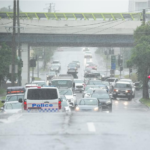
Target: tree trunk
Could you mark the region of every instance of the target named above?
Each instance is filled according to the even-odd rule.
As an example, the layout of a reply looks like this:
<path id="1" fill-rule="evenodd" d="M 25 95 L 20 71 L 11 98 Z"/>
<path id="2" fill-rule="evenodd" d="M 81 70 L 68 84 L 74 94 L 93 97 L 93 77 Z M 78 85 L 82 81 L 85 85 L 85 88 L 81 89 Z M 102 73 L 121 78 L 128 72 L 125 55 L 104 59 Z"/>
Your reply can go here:
<path id="1" fill-rule="evenodd" d="M 148 83 L 149 79 L 147 77 L 147 73 L 144 74 L 146 74 L 146 75 L 143 81 L 143 99 L 149 99 L 149 95 L 148 88 L 149 90 L 148 86 Z M 149 70 L 145 71 L 147 72 Z"/>

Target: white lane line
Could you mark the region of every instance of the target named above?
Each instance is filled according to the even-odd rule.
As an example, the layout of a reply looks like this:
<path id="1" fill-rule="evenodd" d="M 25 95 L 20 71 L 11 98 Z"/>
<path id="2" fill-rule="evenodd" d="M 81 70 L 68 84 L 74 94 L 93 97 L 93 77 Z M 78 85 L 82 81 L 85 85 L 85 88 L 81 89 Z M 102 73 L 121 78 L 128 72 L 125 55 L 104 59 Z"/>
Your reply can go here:
<path id="1" fill-rule="evenodd" d="M 94 124 L 95 123 L 89 122 L 91 123 L 87 123 L 88 129 L 90 132 L 95 132 L 96 130 Z"/>

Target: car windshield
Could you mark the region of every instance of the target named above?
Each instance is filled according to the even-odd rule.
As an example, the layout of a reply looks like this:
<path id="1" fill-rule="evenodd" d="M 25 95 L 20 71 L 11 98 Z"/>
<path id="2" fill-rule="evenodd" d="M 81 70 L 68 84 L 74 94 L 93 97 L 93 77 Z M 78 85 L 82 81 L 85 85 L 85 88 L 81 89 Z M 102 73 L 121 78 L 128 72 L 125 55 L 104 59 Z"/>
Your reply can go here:
<path id="1" fill-rule="evenodd" d="M 82 99 L 79 103 L 79 105 L 98 105 L 98 100 L 96 99 Z"/>
<path id="2" fill-rule="evenodd" d="M 131 84 L 127 84 L 117 83 L 115 86 L 115 88 L 131 88 Z"/>
<path id="3" fill-rule="evenodd" d="M 5 105 L 5 109 L 9 110 L 14 109 L 22 109 L 22 103 L 8 103 Z"/>
<path id="4" fill-rule="evenodd" d="M 75 83 L 83 83 L 83 80 L 74 80 Z"/>
<path id="5" fill-rule="evenodd" d="M 97 80 L 93 81 L 89 81 L 88 84 L 93 85 L 99 85 L 103 83 L 100 81 L 95 81 Z"/>
<path id="6" fill-rule="evenodd" d="M 60 88 L 62 87 L 71 88 L 72 88 L 73 82 L 72 80 L 68 80 L 62 79 L 63 80 L 59 79 L 61 80 L 57 79 L 59 80 L 53 80 L 51 81 L 53 86 Z"/>
<path id="7" fill-rule="evenodd" d="M 57 65 L 52 65 L 51 68 L 59 68 L 59 66 Z"/>
<path id="8" fill-rule="evenodd" d="M 114 82 L 116 80 L 114 79 L 107 79 L 108 82 Z"/>
<path id="9" fill-rule="evenodd" d="M 6 97 L 6 101 L 18 101 L 20 99 L 24 100 L 22 99 L 24 99 L 24 95 L 11 95 Z"/>
<path id="10" fill-rule="evenodd" d="M 54 72 L 50 72 L 49 75 L 56 75 L 56 73 Z"/>
<path id="11" fill-rule="evenodd" d="M 39 85 L 37 86 L 42 86 L 46 85 L 46 84 L 45 80 L 44 82 L 34 82 L 34 83 Z"/>
<path id="12" fill-rule="evenodd" d="M 60 96 L 61 95 L 73 95 L 72 91 L 69 89 L 59 89 Z"/>
<path id="13" fill-rule="evenodd" d="M 109 82 L 102 82 L 102 84 L 109 86 Z"/>
<path id="14" fill-rule="evenodd" d="M 73 64 L 69 64 L 68 67 L 76 67 L 76 63 L 71 63 Z"/>
<path id="15" fill-rule="evenodd" d="M 109 99 L 109 95 L 104 92 L 105 93 L 94 93 L 92 94 L 92 98 L 105 99 Z"/>

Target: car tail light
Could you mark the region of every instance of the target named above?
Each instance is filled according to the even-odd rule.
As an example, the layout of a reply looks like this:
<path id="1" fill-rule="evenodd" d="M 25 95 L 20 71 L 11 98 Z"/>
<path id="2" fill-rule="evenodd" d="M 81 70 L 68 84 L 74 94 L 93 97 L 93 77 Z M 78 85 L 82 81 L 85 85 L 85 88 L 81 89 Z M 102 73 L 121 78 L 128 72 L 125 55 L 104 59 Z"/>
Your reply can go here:
<path id="1" fill-rule="evenodd" d="M 114 89 L 114 92 L 118 92 L 118 90 L 116 89 Z"/>
<path id="2" fill-rule="evenodd" d="M 58 104 L 58 108 L 61 109 L 61 101 L 59 101 Z"/>
<path id="3" fill-rule="evenodd" d="M 24 101 L 24 110 L 27 110 L 27 103 L 28 102 Z"/>

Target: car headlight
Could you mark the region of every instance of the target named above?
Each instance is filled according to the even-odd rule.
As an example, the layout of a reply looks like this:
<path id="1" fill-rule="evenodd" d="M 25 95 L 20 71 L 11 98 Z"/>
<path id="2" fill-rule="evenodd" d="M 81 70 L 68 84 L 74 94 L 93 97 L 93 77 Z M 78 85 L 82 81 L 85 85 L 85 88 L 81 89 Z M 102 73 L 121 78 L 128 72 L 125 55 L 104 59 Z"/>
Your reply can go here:
<path id="1" fill-rule="evenodd" d="M 99 109 L 100 108 L 96 107 L 95 106 L 94 111 L 98 111 Z"/>
<path id="2" fill-rule="evenodd" d="M 78 107 L 76 107 L 75 110 L 78 111 L 81 109 Z"/>

